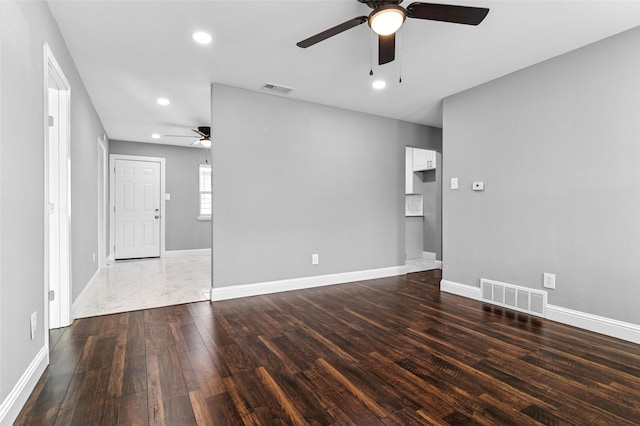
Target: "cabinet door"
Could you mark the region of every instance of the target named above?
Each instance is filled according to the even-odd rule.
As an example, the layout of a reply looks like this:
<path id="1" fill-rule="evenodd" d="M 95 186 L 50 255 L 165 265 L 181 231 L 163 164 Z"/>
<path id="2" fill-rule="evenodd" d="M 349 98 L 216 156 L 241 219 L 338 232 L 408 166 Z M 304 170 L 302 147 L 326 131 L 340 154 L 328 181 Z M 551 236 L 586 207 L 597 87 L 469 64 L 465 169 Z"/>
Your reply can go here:
<path id="1" fill-rule="evenodd" d="M 413 171 L 420 171 L 431 170 L 436 168 L 435 155 L 435 151 L 413 148 Z"/>
<path id="2" fill-rule="evenodd" d="M 414 184 L 413 183 L 413 153 L 412 155 L 413 148 L 407 147 L 405 154 L 405 194 L 409 194 L 413 193 Z"/>

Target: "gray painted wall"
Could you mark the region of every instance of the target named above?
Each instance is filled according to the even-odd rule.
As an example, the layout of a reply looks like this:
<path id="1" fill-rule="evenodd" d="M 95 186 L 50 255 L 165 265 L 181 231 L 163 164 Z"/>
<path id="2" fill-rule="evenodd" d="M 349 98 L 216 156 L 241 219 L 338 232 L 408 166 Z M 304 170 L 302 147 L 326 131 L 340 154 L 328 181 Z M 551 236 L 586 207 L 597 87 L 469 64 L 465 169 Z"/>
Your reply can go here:
<path id="1" fill-rule="evenodd" d="M 428 127 L 370 115 L 214 84 L 212 88 L 214 227 L 213 231 L 214 287 L 218 287 L 405 265 L 404 195 L 404 145 L 420 144 L 430 135 Z M 319 253 L 320 265 L 311 265 L 312 253 Z"/>
<path id="2" fill-rule="evenodd" d="M 71 167 L 72 227 L 71 231 L 73 298 L 78 295 L 97 269 L 97 262 L 93 263 L 92 254 L 98 252 L 97 239 L 98 139 L 104 131 L 75 67 L 73 61 L 45 2 L 20 2 L 0 1 L 0 10 L 0 141 L 0 289 L 0 401 L 4 401 L 45 342 L 44 315 L 44 212 L 43 43 L 47 41 L 71 85 Z M 29 319 L 34 310 L 38 315 L 38 328 L 35 340 L 30 340 Z"/>
<path id="3" fill-rule="evenodd" d="M 548 291 L 550 304 L 640 325 L 640 49 L 640 27 L 448 98 L 444 102 L 444 164 L 443 231 L 444 279 L 477 287 L 481 277 L 542 289 L 543 272 L 555 273 L 557 289 Z M 486 191 L 479 193 L 471 192 L 471 183 L 476 180 L 485 181 Z M 451 177 L 459 177 L 460 189 L 456 191 L 447 188 Z"/>
<path id="4" fill-rule="evenodd" d="M 183 147 L 159 144 L 140 143 L 112 140 L 109 149 L 110 154 L 117 154 L 159 157 L 164 157 L 166 160 L 165 191 L 171 195 L 171 199 L 165 202 L 165 250 L 183 250 L 211 248 L 211 221 L 197 221 L 199 213 L 199 199 L 198 172 L 199 164 L 203 164 L 207 160 L 208 150 L 200 148 Z"/>

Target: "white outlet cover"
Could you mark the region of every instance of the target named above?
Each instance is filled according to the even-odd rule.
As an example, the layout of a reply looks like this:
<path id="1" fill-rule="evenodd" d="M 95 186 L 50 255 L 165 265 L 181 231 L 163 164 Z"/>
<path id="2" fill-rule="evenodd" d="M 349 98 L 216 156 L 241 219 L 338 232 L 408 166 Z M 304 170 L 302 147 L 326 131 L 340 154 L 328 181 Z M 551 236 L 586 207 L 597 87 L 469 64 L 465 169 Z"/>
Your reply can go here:
<path id="1" fill-rule="evenodd" d="M 30 324 L 31 326 L 31 338 L 32 340 L 35 339 L 37 327 L 37 311 L 32 313 L 31 318 Z"/>
<path id="2" fill-rule="evenodd" d="M 544 288 L 555 289 L 555 274 L 547 273 L 543 273 L 543 286 Z"/>

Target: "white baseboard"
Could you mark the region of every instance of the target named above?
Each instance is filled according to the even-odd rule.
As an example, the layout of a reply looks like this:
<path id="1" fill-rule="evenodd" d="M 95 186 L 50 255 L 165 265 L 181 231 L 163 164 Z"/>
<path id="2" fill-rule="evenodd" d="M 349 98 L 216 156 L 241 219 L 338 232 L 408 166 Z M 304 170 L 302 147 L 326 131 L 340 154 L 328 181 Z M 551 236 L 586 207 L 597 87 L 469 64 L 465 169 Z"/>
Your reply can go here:
<path id="1" fill-rule="evenodd" d="M 576 327 L 601 334 L 640 344 L 640 325 L 629 323 L 581 312 L 558 306 L 547 304 L 547 319 Z"/>
<path id="2" fill-rule="evenodd" d="M 310 288 L 380 278 L 402 275 L 406 274 L 406 266 L 399 266 L 376 269 L 333 274 L 299 278 L 275 281 L 223 287 L 213 288 L 211 296 L 211 301 L 219 301 L 237 298 L 253 296 L 288 291 L 306 289 Z"/>
<path id="3" fill-rule="evenodd" d="M 212 253 L 210 248 L 206 248 L 204 249 L 199 249 L 177 250 L 169 250 L 164 252 L 163 257 L 177 257 L 197 255 L 204 255 Z"/>
<path id="4" fill-rule="evenodd" d="M 8 425 L 13 424 L 34 388 L 48 365 L 48 349 L 43 346 L 11 391 L 0 405 L 0 425 Z"/>
<path id="5" fill-rule="evenodd" d="M 71 316 L 72 322 L 75 320 L 77 312 L 78 307 L 81 305 L 83 300 L 88 292 L 88 288 L 93 285 L 94 282 L 99 274 L 101 269 L 99 267 L 94 273 L 81 292 L 72 303 L 71 311 L 72 317 Z"/>
<path id="6" fill-rule="evenodd" d="M 640 325 L 633 324 L 595 315 L 573 310 L 555 305 L 546 304 L 546 319 L 616 338 L 635 343 L 640 344 Z M 481 298 L 480 288 L 445 280 L 441 280 L 440 287 L 442 291 L 477 300 Z"/>
<path id="7" fill-rule="evenodd" d="M 437 269 L 442 269 L 443 267 L 443 261 L 439 260 L 435 260 L 435 265 L 439 268 Z"/>
<path id="8" fill-rule="evenodd" d="M 476 300 L 480 300 L 481 296 L 480 289 L 479 287 L 475 287 L 446 280 L 441 280 L 440 285 L 440 290 L 446 292 Z"/>
<path id="9" fill-rule="evenodd" d="M 422 253 L 422 257 L 423 259 L 428 261 L 435 262 L 436 260 L 436 254 L 435 252 L 431 252 L 423 251 Z"/>

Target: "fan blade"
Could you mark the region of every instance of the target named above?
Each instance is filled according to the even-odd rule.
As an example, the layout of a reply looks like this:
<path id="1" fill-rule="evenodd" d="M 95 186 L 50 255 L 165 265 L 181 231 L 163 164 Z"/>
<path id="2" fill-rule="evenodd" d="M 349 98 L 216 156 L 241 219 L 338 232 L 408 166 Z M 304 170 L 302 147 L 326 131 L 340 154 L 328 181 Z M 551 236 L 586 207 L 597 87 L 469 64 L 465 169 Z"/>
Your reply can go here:
<path id="1" fill-rule="evenodd" d="M 297 43 L 297 47 L 306 48 L 322 41 L 338 34 L 361 24 L 367 21 L 368 18 L 365 16 L 360 16 L 347 21 L 329 29 L 319 33 L 306 39 Z"/>
<path id="2" fill-rule="evenodd" d="M 206 135 L 199 130 L 193 129 L 189 129 L 198 135 L 200 137 L 205 137 Z"/>
<path id="3" fill-rule="evenodd" d="M 484 8 L 450 5 L 415 2 L 407 7 L 407 16 L 413 18 L 472 25 L 477 25 L 481 23 L 488 13 L 490 9 Z"/>
<path id="4" fill-rule="evenodd" d="M 193 138 L 197 136 L 189 135 L 163 135 L 166 137 L 176 137 L 189 138 Z"/>
<path id="5" fill-rule="evenodd" d="M 384 36 L 380 35 L 378 36 L 379 48 L 378 56 L 379 62 L 379 66 L 390 62 L 395 59 L 395 33 L 388 35 Z"/>

